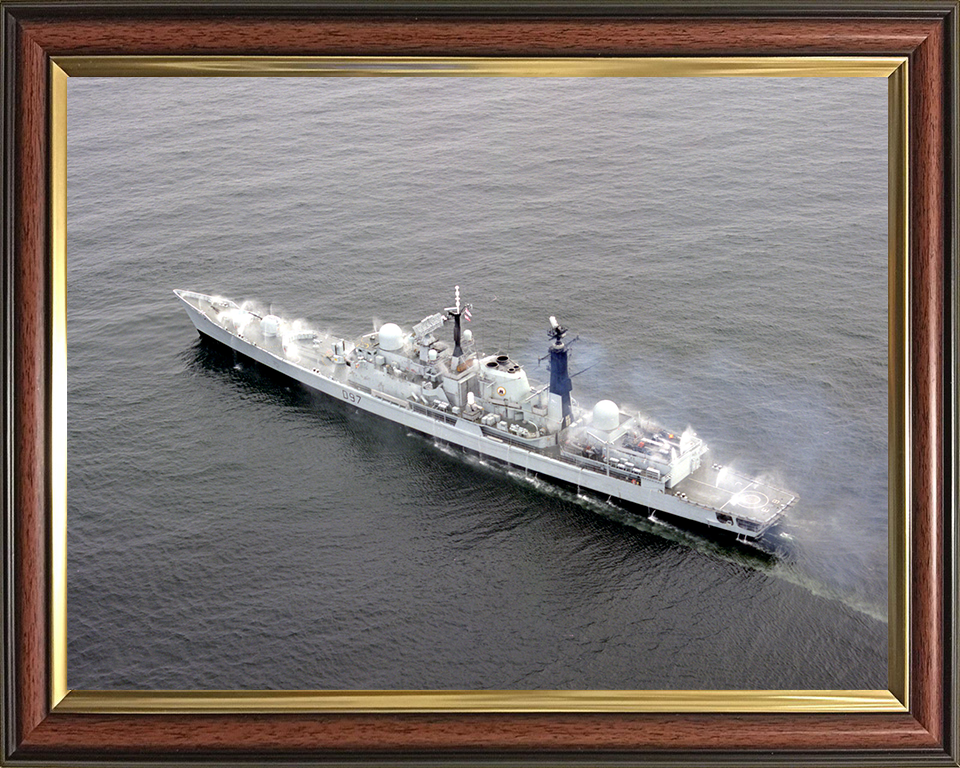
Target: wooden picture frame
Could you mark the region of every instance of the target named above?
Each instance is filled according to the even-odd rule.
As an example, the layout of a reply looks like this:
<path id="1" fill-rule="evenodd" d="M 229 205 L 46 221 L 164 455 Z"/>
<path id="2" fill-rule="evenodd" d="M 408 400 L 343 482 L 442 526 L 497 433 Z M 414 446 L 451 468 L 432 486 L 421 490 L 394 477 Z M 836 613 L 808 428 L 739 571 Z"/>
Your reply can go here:
<path id="1" fill-rule="evenodd" d="M 23 765 L 57 762 L 375 762 L 380 763 L 595 762 L 731 764 L 861 763 L 957 765 L 956 528 L 957 2 L 821 3 L 769 5 L 504 5 L 252 4 L 3 2 L 4 334 L 4 676 L 3 761 Z M 907 707 L 806 712 L 736 708 L 734 713 L 674 705 L 665 711 L 617 711 L 617 707 L 464 711 L 411 707 L 396 711 L 257 711 L 257 706 L 214 706 L 199 693 L 192 708 L 184 700 L 121 709 L 72 707 L 58 693 L 65 677 L 50 595 L 64 587 L 50 544 L 63 470 L 51 445 L 56 431 L 56 353 L 60 324 L 51 300 L 61 276 L 51 268 L 51 228 L 61 176 L 52 169 L 58 104 L 51 96 L 58 57 L 140 56 L 274 56 L 617 57 L 847 56 L 906 57 L 908 71 L 906 229 L 891 225 L 891 237 L 907 236 L 907 369 L 903 386 L 910 434 L 902 436 L 909 526 L 905 542 L 909 572 L 903 666 Z"/>

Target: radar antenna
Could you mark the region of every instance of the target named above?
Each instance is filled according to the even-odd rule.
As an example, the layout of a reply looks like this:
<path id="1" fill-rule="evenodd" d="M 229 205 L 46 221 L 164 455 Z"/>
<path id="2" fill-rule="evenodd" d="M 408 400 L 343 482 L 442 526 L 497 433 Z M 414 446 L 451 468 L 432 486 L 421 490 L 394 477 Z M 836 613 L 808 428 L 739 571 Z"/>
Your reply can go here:
<path id="1" fill-rule="evenodd" d="M 561 326 L 554 316 L 550 316 L 551 327 L 548 331 L 548 337 L 554 340 L 554 343 L 548 351 L 547 355 L 538 358 L 538 363 L 549 358 L 552 358 L 553 350 L 557 345 L 564 346 L 568 349 L 575 342 L 579 340 L 579 335 L 565 342 L 563 340 L 568 331 L 567 327 Z"/>

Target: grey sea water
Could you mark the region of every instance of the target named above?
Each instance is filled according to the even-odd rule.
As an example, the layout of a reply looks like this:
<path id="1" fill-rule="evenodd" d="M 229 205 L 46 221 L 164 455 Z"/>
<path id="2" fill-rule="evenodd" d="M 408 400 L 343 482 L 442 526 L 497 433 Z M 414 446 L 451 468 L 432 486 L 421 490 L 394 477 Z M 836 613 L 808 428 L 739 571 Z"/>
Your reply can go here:
<path id="1" fill-rule="evenodd" d="M 882 79 L 75 79 L 69 80 L 68 179 L 68 544 L 69 686 L 76 688 L 539 688 L 885 688 L 887 643 L 886 84 Z M 572 357 L 576 398 L 586 406 L 607 397 L 679 430 L 691 424 L 725 464 L 772 477 L 802 498 L 762 552 L 662 522 L 637 520 L 617 507 L 479 461 L 307 391 L 244 360 L 202 344 L 171 289 L 184 288 L 247 299 L 351 338 L 389 320 L 409 326 L 450 303 L 455 283 L 475 306 L 471 327 L 485 351 L 509 350 L 538 380 L 550 314 L 579 334 Z"/>

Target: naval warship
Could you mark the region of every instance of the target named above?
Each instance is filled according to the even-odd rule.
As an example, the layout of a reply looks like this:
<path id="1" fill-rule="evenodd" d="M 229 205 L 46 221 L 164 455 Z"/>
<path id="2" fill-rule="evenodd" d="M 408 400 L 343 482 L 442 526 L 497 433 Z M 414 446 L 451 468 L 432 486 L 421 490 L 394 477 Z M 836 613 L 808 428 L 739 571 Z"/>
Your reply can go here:
<path id="1" fill-rule="evenodd" d="M 462 303 L 457 286 L 453 305 L 428 316 L 408 330 L 389 322 L 353 342 L 309 329 L 302 322 L 257 312 L 226 298 L 184 290 L 175 291 L 200 334 L 320 392 L 439 440 L 517 468 L 641 509 L 645 515 L 659 513 L 732 533 L 740 540 L 755 540 L 776 523 L 798 497 L 757 478 L 745 476 L 713 461 L 706 445 L 690 427 L 682 431 L 666 429 L 635 413 L 624 412 L 612 400 L 600 400 L 588 411 L 574 400 L 568 367 L 569 331 L 552 316 L 547 334 L 548 385 L 531 382 L 522 366 L 506 354 L 482 354 L 462 320 L 469 320 L 472 304 Z M 452 320 L 452 339 L 439 339 L 441 328 Z"/>

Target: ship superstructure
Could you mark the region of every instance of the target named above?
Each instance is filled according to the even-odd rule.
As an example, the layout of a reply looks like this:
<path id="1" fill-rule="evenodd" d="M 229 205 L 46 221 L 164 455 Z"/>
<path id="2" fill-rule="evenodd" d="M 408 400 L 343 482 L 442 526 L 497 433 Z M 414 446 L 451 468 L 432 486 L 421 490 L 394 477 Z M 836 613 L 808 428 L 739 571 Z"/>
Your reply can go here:
<path id="1" fill-rule="evenodd" d="M 471 331 L 462 327 L 462 319 L 470 319 L 471 304 L 462 304 L 458 286 L 453 306 L 426 317 L 408 331 L 390 322 L 352 342 L 311 330 L 300 322 L 257 312 L 222 297 L 176 290 L 198 332 L 311 388 L 440 440 L 516 467 L 614 499 L 754 539 L 774 524 L 797 499 L 796 495 L 711 462 L 706 444 L 689 428 L 679 432 L 665 429 L 636 414 L 624 412 L 611 400 L 600 400 L 591 411 L 581 408 L 572 397 L 567 329 L 551 316 L 548 336 L 549 384 L 532 383 L 521 365 L 505 354 L 483 355 L 478 351 Z M 452 340 L 446 340 L 441 330 L 452 322 Z"/>

